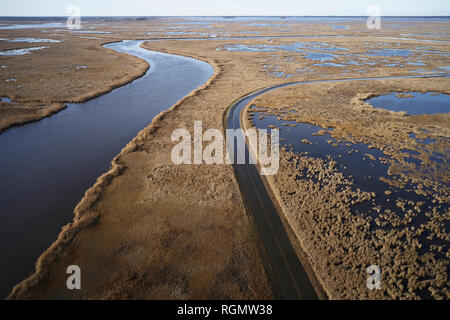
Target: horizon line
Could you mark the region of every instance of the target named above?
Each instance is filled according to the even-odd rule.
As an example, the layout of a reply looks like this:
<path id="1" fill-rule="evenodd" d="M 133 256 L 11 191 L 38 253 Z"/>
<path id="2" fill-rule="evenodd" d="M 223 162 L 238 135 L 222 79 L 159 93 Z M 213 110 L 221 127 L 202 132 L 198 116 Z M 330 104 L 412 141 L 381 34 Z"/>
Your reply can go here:
<path id="1" fill-rule="evenodd" d="M 226 17 L 230 18 L 245 17 L 279 17 L 283 18 L 300 17 L 315 17 L 319 18 L 334 17 L 350 18 L 361 17 L 367 17 L 370 15 L 82 15 L 82 17 L 119 17 L 117 18 L 126 17 L 144 18 L 149 17 Z M 70 16 L 68 15 L 14 15 L 4 16 L 0 15 L 0 18 L 14 18 L 18 17 L 43 18 L 49 17 L 56 18 L 65 18 Z M 381 17 L 395 17 L 393 18 L 402 17 L 427 17 L 446 18 L 450 18 L 450 14 L 448 15 L 381 15 Z"/>

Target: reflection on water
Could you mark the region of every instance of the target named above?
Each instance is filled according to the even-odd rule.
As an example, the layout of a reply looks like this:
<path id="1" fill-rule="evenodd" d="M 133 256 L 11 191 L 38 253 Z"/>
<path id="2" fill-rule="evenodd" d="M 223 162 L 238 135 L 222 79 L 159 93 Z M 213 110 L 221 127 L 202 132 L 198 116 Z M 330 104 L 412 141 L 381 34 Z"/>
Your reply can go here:
<path id="1" fill-rule="evenodd" d="M 15 39 L 0 39 L 0 41 L 17 42 L 38 43 L 58 43 L 63 41 L 61 40 L 48 39 L 40 38 L 17 38 Z"/>
<path id="2" fill-rule="evenodd" d="M 332 26 L 333 29 L 342 29 L 347 30 L 350 28 L 347 26 Z"/>
<path id="3" fill-rule="evenodd" d="M 327 62 L 325 63 L 313 64 L 310 66 L 325 66 L 340 67 L 344 67 L 345 65 L 335 63 Z"/>
<path id="4" fill-rule="evenodd" d="M 2 102 L 11 103 L 11 100 L 9 98 L 5 97 L 0 97 L 0 101 Z"/>
<path id="5" fill-rule="evenodd" d="M 424 93 L 416 92 L 408 92 L 403 94 L 393 93 L 386 95 L 379 96 L 371 98 L 366 101 L 376 108 L 380 108 L 398 112 L 403 111 L 410 115 L 429 114 L 446 113 L 450 112 L 450 95 L 442 94 L 434 92 L 428 92 Z"/>
<path id="6" fill-rule="evenodd" d="M 345 170 L 349 175 L 353 175 L 358 179 L 360 183 L 373 183 L 374 178 L 378 176 L 386 176 L 387 166 L 379 162 L 379 157 L 386 157 L 380 150 L 374 149 L 370 149 L 366 144 L 351 144 L 337 141 L 328 134 L 316 134 L 320 131 L 325 129 L 321 127 L 307 123 L 298 123 L 294 121 L 278 120 L 277 116 L 270 115 L 266 115 L 262 113 L 256 112 L 253 118 L 254 123 L 257 128 L 267 128 L 271 126 L 281 128 L 280 133 L 280 140 L 282 144 L 288 146 L 298 153 L 305 152 L 314 157 L 318 157 L 326 159 L 326 155 L 331 155 L 331 157 L 341 165 L 341 169 L 347 167 Z M 370 153 L 377 159 L 373 161 L 363 161 L 364 153 Z M 387 186 L 382 182 L 384 190 Z M 330 131 L 330 129 L 324 131 Z"/>

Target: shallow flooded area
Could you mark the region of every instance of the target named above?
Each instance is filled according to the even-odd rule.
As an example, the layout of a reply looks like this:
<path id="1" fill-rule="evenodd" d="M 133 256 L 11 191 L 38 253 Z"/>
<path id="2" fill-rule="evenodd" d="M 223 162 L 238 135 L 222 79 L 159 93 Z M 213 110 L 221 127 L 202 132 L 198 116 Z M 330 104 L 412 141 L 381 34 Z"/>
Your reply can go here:
<path id="1" fill-rule="evenodd" d="M 376 219 L 378 212 L 388 210 L 402 216 L 403 212 L 393 200 L 393 195 L 409 203 L 422 203 L 423 209 L 430 210 L 437 207 L 432 199 L 416 193 L 414 184 L 409 184 L 400 188 L 393 187 L 384 181 L 389 177 L 388 171 L 389 167 L 388 161 L 392 159 L 381 151 L 363 143 L 351 143 L 333 138 L 330 134 L 333 129 L 328 129 L 307 123 L 299 123 L 295 121 L 282 120 L 279 116 L 270 115 L 270 113 L 252 112 L 252 107 L 248 111 L 253 114 L 252 120 L 256 128 L 264 129 L 275 128 L 280 129 L 280 143 L 290 151 L 310 157 L 319 158 L 327 162 L 332 161 L 336 162 L 338 170 L 354 181 L 353 187 L 376 195 L 372 201 L 357 205 L 352 209 L 359 214 L 371 215 Z M 419 158 L 420 153 L 409 150 L 403 150 L 407 156 L 407 161 L 419 166 L 423 163 Z M 440 155 L 444 158 L 437 158 L 430 160 L 450 166 L 450 158 Z M 422 218 L 414 221 L 414 225 L 417 229 L 423 222 Z M 418 141 L 418 143 L 429 144 L 433 141 L 429 139 L 424 141 Z M 441 209 L 446 210 L 450 208 L 447 202 Z"/>

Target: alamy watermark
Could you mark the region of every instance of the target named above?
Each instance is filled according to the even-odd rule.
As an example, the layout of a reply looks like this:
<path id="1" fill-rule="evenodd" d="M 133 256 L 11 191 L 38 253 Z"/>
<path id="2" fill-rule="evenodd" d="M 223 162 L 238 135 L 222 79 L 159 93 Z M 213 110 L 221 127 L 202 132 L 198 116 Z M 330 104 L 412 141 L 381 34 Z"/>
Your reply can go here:
<path id="1" fill-rule="evenodd" d="M 171 136 L 171 142 L 178 142 L 173 148 L 171 154 L 172 162 L 177 165 L 184 164 L 246 164 L 245 148 L 247 139 L 248 143 L 249 155 L 248 160 L 249 164 L 260 164 L 260 175 L 274 175 L 278 172 L 279 166 L 279 129 L 271 129 L 270 133 L 265 129 L 249 129 L 245 130 L 239 129 L 226 129 L 225 139 L 220 129 L 209 129 L 203 132 L 202 121 L 194 121 L 194 134 L 192 139 L 191 133 L 186 129 L 178 129 L 174 130 Z M 268 140 L 270 136 L 270 152 Z M 203 147 L 204 142 L 208 144 Z"/>
<path id="2" fill-rule="evenodd" d="M 367 274 L 369 274 L 368 279 L 367 277 L 366 285 L 369 290 L 372 290 L 377 289 L 377 290 L 381 289 L 381 270 L 379 266 L 377 265 L 370 265 L 366 270 Z"/>
<path id="3" fill-rule="evenodd" d="M 72 29 L 81 29 L 81 10 L 79 6 L 75 5 L 71 5 L 67 7 L 66 11 L 69 16 L 67 19 L 66 24 L 67 28 Z"/>
<path id="4" fill-rule="evenodd" d="M 81 270 L 79 266 L 75 265 L 71 265 L 67 267 L 66 273 L 71 275 L 66 279 L 66 285 L 69 290 L 73 290 L 75 289 L 80 290 L 81 288 Z"/>
<path id="5" fill-rule="evenodd" d="M 366 11 L 369 15 L 369 16 L 366 22 L 367 28 L 370 30 L 377 30 L 381 29 L 381 10 L 379 6 L 375 5 L 370 5 L 366 10 Z"/>

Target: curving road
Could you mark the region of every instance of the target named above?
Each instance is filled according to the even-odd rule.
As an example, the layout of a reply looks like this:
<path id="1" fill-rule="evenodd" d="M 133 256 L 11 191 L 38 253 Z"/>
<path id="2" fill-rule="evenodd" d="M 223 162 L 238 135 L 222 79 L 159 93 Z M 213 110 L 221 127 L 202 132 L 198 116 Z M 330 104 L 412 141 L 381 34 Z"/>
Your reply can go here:
<path id="1" fill-rule="evenodd" d="M 263 183 L 256 166 L 252 164 L 234 164 L 234 170 L 247 211 L 255 222 L 257 235 L 265 251 L 266 262 L 270 267 L 269 277 L 276 298 L 283 299 L 317 299 L 318 297 L 309 279 L 294 250 L 278 213 Z M 421 76 L 387 77 L 371 78 L 333 79 L 318 81 L 307 81 L 286 83 L 264 88 L 250 93 L 236 101 L 230 106 L 225 117 L 225 125 L 227 129 L 241 129 L 241 114 L 245 107 L 256 97 L 268 92 L 282 87 L 312 83 L 347 81 L 354 81 L 384 79 L 417 78 L 446 77 L 450 75 L 423 75 Z M 248 156 L 247 145 L 245 151 Z"/>

